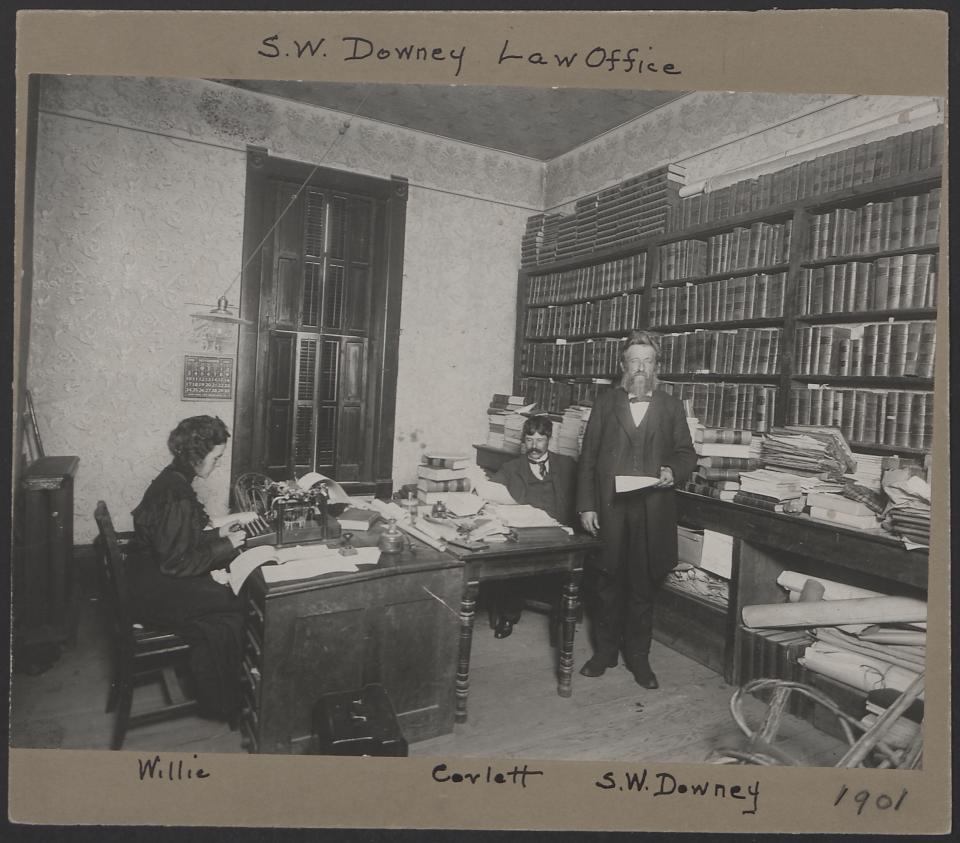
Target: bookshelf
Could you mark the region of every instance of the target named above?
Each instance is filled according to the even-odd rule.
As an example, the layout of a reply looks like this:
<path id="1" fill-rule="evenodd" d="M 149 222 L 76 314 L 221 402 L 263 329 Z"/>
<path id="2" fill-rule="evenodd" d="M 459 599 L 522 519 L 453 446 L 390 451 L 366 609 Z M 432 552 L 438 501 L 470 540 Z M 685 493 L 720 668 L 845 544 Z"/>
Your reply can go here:
<path id="1" fill-rule="evenodd" d="M 902 456 L 919 463 L 930 451 L 932 434 L 939 207 L 944 127 L 934 126 L 855 146 L 697 196 L 673 199 L 665 225 L 618 245 L 578 243 L 577 253 L 556 261 L 546 240 L 540 250 L 526 249 L 519 274 L 514 390 L 549 413 L 560 413 L 570 404 L 590 401 L 619 375 L 617 341 L 631 329 L 655 330 L 662 338 L 661 386 L 679 397 L 692 399 L 695 414 L 705 426 L 763 430 L 788 424 L 839 426 L 855 453 Z M 681 523 L 734 536 L 734 562 L 727 610 L 674 590 L 664 596 L 654 621 L 657 638 L 719 670 L 729 682 L 744 678 L 748 636 L 738 622 L 743 604 L 784 600 L 775 578 L 785 567 L 895 594 L 925 595 L 927 553 L 907 550 L 893 538 L 825 524 L 802 515 L 784 515 L 678 491 Z M 634 266 L 626 322 L 583 319 L 622 290 L 593 295 L 580 286 L 550 300 L 552 307 L 580 307 L 579 313 L 536 314 L 545 275 L 589 275 L 594 266 L 628 260 Z M 863 695 L 811 673 L 802 677 L 855 710 Z M 770 672 L 784 666 L 784 653 L 769 646 Z M 817 723 L 817 711 L 804 713 Z"/>
<path id="2" fill-rule="evenodd" d="M 680 398 L 693 398 L 694 412 L 706 426 L 735 426 L 758 431 L 790 423 L 839 426 L 855 451 L 917 457 L 929 452 L 932 435 L 938 236 L 943 127 L 935 126 L 852 147 L 702 195 L 685 198 L 661 191 L 668 210 L 657 230 L 617 243 L 590 241 L 591 211 L 602 195 L 577 201 L 576 248 L 562 253 L 543 239 L 545 218 L 572 231 L 573 223 L 557 215 L 539 215 L 537 249 L 527 235 L 519 281 L 514 390 L 556 415 L 572 403 L 588 401 L 618 376 L 618 341 L 632 329 L 655 330 L 662 338 L 661 385 Z"/>

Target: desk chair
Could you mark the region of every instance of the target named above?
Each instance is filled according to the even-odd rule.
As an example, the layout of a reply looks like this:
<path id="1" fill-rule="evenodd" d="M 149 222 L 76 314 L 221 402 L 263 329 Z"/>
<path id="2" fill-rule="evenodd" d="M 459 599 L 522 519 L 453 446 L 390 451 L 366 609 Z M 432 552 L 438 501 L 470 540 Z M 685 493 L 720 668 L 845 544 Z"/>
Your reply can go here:
<path id="1" fill-rule="evenodd" d="M 239 511 L 246 512 L 255 512 L 262 516 L 268 514 L 270 501 L 268 497 L 267 490 L 271 482 L 270 478 L 263 474 L 254 472 L 248 472 L 239 476 L 234 483 L 234 498 Z"/>
<path id="2" fill-rule="evenodd" d="M 196 701 L 185 697 L 182 693 L 175 669 L 185 667 L 190 647 L 178 634 L 154 630 L 134 621 L 126 582 L 125 557 L 106 504 L 99 500 L 95 513 L 99 534 L 96 543 L 101 556 L 105 599 L 109 609 L 115 655 L 113 674 L 106 709 L 107 714 L 116 711 L 111 750 L 119 750 L 122 746 L 128 729 L 193 713 L 197 707 Z M 160 683 L 165 704 L 131 715 L 133 688 L 147 680 Z M 123 534 L 127 542 L 132 534 Z"/>

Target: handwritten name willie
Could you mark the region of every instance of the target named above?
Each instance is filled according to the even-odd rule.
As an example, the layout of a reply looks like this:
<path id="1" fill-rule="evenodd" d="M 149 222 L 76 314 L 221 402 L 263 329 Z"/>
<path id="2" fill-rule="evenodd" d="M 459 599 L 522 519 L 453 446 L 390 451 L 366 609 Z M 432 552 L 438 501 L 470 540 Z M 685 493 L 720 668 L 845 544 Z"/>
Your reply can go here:
<path id="1" fill-rule="evenodd" d="M 683 796 L 724 800 L 747 800 L 741 814 L 757 814 L 760 780 L 743 785 L 712 782 L 708 780 L 681 782 L 671 773 L 658 772 L 648 776 L 648 770 L 645 768 L 638 772 L 626 771 L 619 775 L 611 770 L 604 773 L 594 782 L 596 787 L 606 790 L 632 791 L 647 794 L 654 797 L 667 796 Z"/>
<path id="2" fill-rule="evenodd" d="M 177 781 L 195 779 L 204 779 L 210 777 L 210 773 L 199 766 L 195 768 L 190 764 L 185 765 L 183 759 L 164 761 L 159 754 L 152 758 L 144 759 L 138 759 L 139 776 L 140 780 L 158 780 Z M 193 753 L 193 760 L 198 759 L 198 755 Z"/>

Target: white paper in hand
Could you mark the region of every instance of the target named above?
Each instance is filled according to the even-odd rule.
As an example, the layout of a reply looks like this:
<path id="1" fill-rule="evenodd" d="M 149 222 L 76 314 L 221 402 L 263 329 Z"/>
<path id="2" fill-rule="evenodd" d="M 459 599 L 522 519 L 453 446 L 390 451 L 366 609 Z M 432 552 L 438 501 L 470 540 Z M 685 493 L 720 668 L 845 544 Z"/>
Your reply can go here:
<path id="1" fill-rule="evenodd" d="M 647 476 L 617 475 L 615 478 L 615 492 L 619 493 L 635 491 L 645 489 L 655 485 L 659 482 L 659 478 Z"/>

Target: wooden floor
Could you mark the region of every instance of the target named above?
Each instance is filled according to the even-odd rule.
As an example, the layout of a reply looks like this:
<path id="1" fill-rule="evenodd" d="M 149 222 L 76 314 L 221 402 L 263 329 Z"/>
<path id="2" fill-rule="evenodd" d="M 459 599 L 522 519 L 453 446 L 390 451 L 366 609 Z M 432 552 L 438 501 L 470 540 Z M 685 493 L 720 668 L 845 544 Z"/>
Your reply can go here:
<path id="1" fill-rule="evenodd" d="M 641 689 L 622 665 L 593 680 L 575 673 L 572 698 L 557 697 L 554 665 L 555 652 L 549 647 L 547 617 L 527 610 L 511 637 L 497 641 L 479 612 L 474 638 L 468 723 L 456 726 L 453 733 L 410 745 L 410 756 L 517 757 L 540 759 L 702 762 L 717 747 L 743 746 L 744 741 L 727 708 L 733 689 L 711 670 L 656 642 L 650 657 L 662 687 L 655 691 Z M 110 665 L 106 634 L 99 602 L 87 596 L 81 610 L 76 644 L 45 672 L 36 676 L 14 674 L 12 684 L 11 744 L 22 748 L 108 749 L 113 717 L 104 713 Z M 242 753 L 239 734 L 221 723 L 192 716 L 129 731 L 124 750 Z M 787 716 L 781 726 L 779 746 L 809 766 L 831 766 L 843 753 L 843 745 L 803 721 Z M 584 627 L 577 632 L 575 670 L 590 656 Z M 138 688 L 134 706 L 152 703 L 153 687 Z M 748 710 L 762 713 L 763 705 L 753 700 Z"/>

